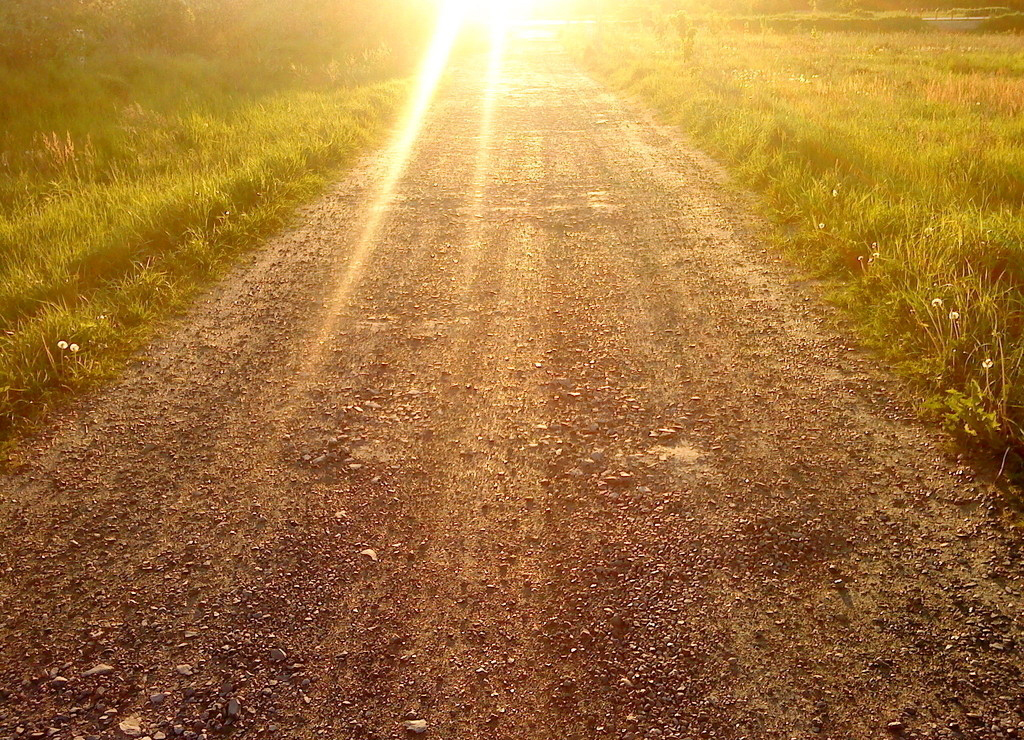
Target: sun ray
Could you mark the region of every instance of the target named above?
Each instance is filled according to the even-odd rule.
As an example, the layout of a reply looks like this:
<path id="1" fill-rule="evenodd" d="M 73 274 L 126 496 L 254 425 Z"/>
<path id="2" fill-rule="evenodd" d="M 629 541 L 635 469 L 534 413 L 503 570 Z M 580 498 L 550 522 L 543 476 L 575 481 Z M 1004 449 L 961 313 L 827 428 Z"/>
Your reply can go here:
<path id="1" fill-rule="evenodd" d="M 439 16 L 436 29 L 420 69 L 412 95 L 408 103 L 400 126 L 385 155 L 386 169 L 374 189 L 374 195 L 367 211 L 366 218 L 345 268 L 332 290 L 327 302 L 326 318 L 305 366 L 307 372 L 313 367 L 334 333 L 345 304 L 367 261 L 372 256 L 383 221 L 393 206 L 397 186 L 405 172 L 438 87 L 447 67 L 459 33 L 465 20 L 465 11 L 458 2 L 449 2 L 444 5 Z"/>
<path id="2" fill-rule="evenodd" d="M 494 133 L 494 116 L 497 99 L 501 89 L 508 29 L 508 25 L 495 23 L 490 28 L 490 46 L 481 104 L 480 132 L 474 166 L 473 179 L 468 201 L 471 224 L 466 237 L 466 257 L 463 262 L 463 285 L 467 290 L 477 265 L 477 259 L 481 246 L 480 242 L 483 236 L 488 173 L 491 163 Z"/>

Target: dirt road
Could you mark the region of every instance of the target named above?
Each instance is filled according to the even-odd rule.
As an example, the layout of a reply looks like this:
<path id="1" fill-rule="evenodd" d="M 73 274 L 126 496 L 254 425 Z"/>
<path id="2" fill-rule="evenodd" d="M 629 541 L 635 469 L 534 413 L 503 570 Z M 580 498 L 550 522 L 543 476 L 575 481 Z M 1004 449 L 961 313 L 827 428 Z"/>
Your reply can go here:
<path id="1" fill-rule="evenodd" d="M 0 738 L 99 736 L 387 739 L 426 727 L 425 738 L 527 740 L 601 738 L 996 738 L 1024 736 L 1021 542 L 990 514 L 995 489 L 897 401 L 893 383 L 835 330 L 829 312 L 755 236 L 756 227 L 711 161 L 582 75 L 546 41 L 517 40 L 497 77 L 486 63 L 465 62 L 435 102 L 404 171 L 383 155 L 372 156 L 192 310 L 115 387 L 75 405 L 24 447 L 18 467 L 0 480 Z M 390 172 L 398 174 L 390 197 L 379 197 Z"/>

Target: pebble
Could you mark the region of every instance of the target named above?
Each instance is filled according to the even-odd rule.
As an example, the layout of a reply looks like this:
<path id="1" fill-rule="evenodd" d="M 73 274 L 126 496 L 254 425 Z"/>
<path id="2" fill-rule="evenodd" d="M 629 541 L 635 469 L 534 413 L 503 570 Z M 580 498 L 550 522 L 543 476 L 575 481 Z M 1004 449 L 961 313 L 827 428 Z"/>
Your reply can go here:
<path id="1" fill-rule="evenodd" d="M 405 729 L 410 733 L 419 734 L 425 733 L 427 730 L 427 721 L 422 719 L 418 719 L 414 720 L 408 720 L 404 722 Z"/>
<path id="2" fill-rule="evenodd" d="M 175 671 L 180 675 L 185 676 L 193 676 L 193 670 L 191 665 L 187 664 L 180 664 L 175 667 Z"/>
<path id="3" fill-rule="evenodd" d="M 119 730 L 127 737 L 137 738 L 142 736 L 141 720 L 135 716 L 131 716 L 121 721 L 118 725 Z"/>
<path id="4" fill-rule="evenodd" d="M 360 552 L 360 555 L 367 557 L 374 562 L 378 562 L 379 558 L 377 552 L 373 549 L 368 548 Z"/>
<path id="5" fill-rule="evenodd" d="M 108 675 L 115 670 L 113 666 L 101 663 L 87 670 L 83 673 L 83 677 L 98 676 Z"/>
<path id="6" fill-rule="evenodd" d="M 287 659 L 287 652 L 280 648 L 274 648 L 270 650 L 270 659 L 275 662 L 281 662 Z"/>

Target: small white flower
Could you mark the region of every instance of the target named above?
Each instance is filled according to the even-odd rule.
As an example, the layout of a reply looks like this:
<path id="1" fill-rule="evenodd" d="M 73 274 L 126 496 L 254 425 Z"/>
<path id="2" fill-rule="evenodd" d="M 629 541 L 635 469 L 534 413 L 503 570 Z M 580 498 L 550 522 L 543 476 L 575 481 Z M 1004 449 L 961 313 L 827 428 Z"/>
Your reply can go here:
<path id="1" fill-rule="evenodd" d="M 931 301 L 931 303 L 932 307 L 936 308 L 940 308 L 943 304 L 943 300 L 940 298 L 936 298 Z"/>
<path id="2" fill-rule="evenodd" d="M 823 229 L 825 228 L 825 224 L 823 223 L 819 223 L 818 226 L 819 229 Z"/>
<path id="3" fill-rule="evenodd" d="M 838 189 L 834 188 L 832 191 L 832 195 L 833 197 L 837 197 L 839 193 Z"/>
<path id="4" fill-rule="evenodd" d="M 69 348 L 72 353 L 77 353 L 80 349 L 79 345 L 73 343 L 69 345 Z"/>
<path id="5" fill-rule="evenodd" d="M 956 311 L 952 311 L 949 313 L 949 317 L 951 321 L 958 321 L 960 318 L 960 313 Z"/>
<path id="6" fill-rule="evenodd" d="M 982 363 L 982 367 L 987 370 L 992 368 L 994 364 L 993 360 L 987 357 Z"/>
<path id="7" fill-rule="evenodd" d="M 68 349 L 68 344 L 65 340 L 60 340 L 57 344 L 58 348 L 62 350 Z"/>

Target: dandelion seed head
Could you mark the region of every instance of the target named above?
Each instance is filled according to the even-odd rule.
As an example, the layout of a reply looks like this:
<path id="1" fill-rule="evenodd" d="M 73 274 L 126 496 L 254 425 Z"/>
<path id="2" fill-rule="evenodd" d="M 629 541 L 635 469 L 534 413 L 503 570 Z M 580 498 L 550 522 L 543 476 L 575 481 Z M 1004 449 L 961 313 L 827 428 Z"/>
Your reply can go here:
<path id="1" fill-rule="evenodd" d="M 940 298 L 934 298 L 931 302 L 932 307 L 938 308 L 942 306 L 944 301 Z"/>
<path id="2" fill-rule="evenodd" d="M 960 318 L 960 313 L 956 311 L 950 311 L 949 316 L 950 320 L 955 321 L 959 320 Z"/>
<path id="3" fill-rule="evenodd" d="M 77 344 L 71 343 L 73 344 L 70 344 L 69 348 L 72 353 L 77 353 L 80 349 L 79 345 Z"/>
<path id="4" fill-rule="evenodd" d="M 62 350 L 63 350 L 67 349 L 69 345 L 66 341 L 62 340 L 57 342 L 57 347 Z"/>
<path id="5" fill-rule="evenodd" d="M 825 227 L 825 223 L 819 223 L 818 226 L 819 229 L 824 229 Z"/>
<path id="6" fill-rule="evenodd" d="M 993 360 L 987 357 L 982 363 L 982 367 L 987 370 L 992 368 L 994 364 Z"/>

